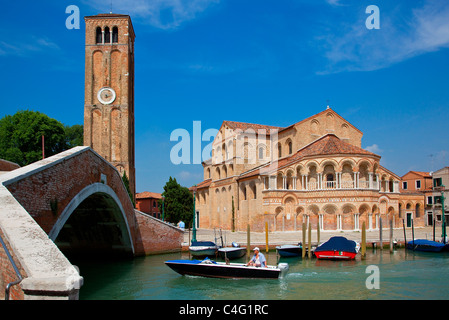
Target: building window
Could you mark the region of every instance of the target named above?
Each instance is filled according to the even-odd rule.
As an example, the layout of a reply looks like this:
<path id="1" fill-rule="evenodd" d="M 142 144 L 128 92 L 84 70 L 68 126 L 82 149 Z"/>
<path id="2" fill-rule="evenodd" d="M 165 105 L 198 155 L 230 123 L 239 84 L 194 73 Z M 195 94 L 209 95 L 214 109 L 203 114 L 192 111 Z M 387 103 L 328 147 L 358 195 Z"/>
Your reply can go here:
<path id="1" fill-rule="evenodd" d="M 289 154 L 292 154 L 292 144 L 291 140 L 288 144 L 289 152 Z"/>
<path id="2" fill-rule="evenodd" d="M 280 144 L 278 146 L 278 158 L 281 158 L 282 154 L 282 148 Z"/>
<path id="3" fill-rule="evenodd" d="M 434 204 L 441 204 L 442 203 L 441 200 L 441 196 L 434 196 Z"/>
<path id="4" fill-rule="evenodd" d="M 403 183 L 403 189 L 406 190 L 407 190 L 408 184 L 405 180 Z"/>
<path id="5" fill-rule="evenodd" d="M 421 180 L 417 180 L 415 181 L 416 185 L 416 189 L 420 189 L 421 187 Z"/>
<path id="6" fill-rule="evenodd" d="M 114 43 L 118 43 L 118 27 L 113 27 L 112 38 L 112 42 Z"/>
<path id="7" fill-rule="evenodd" d="M 434 178 L 433 181 L 433 185 L 434 187 L 438 187 L 442 186 L 442 178 Z"/>
<path id="8" fill-rule="evenodd" d="M 259 159 L 264 159 L 264 149 L 265 148 L 261 147 L 259 149 Z"/>
<path id="9" fill-rule="evenodd" d="M 96 30 L 96 44 L 101 44 L 102 42 L 102 31 L 100 27 L 97 27 Z"/>
<path id="10" fill-rule="evenodd" d="M 432 199 L 433 200 L 432 196 L 428 196 L 427 199 L 427 204 L 432 205 L 430 204 L 434 204 L 433 203 Z"/>
<path id="11" fill-rule="evenodd" d="M 104 42 L 108 44 L 109 43 L 111 42 L 110 34 L 110 30 L 109 27 L 105 27 L 105 32 L 104 30 L 105 35 L 104 36 L 105 40 Z"/>

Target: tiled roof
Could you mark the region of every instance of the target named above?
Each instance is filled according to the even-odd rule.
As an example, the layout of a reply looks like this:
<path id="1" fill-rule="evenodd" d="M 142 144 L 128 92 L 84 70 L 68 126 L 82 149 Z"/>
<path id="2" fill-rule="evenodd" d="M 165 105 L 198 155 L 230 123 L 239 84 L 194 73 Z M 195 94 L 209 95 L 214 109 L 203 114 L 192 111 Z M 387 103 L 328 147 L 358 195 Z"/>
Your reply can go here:
<path id="1" fill-rule="evenodd" d="M 327 134 L 308 145 L 299 150 L 297 154 L 299 154 L 303 157 L 311 155 L 351 154 L 358 154 L 375 155 L 375 154 L 366 150 L 353 145 L 343 141 L 333 134 Z"/>
<path id="2" fill-rule="evenodd" d="M 275 129 L 279 130 L 284 129 L 281 127 L 273 126 L 257 124 L 240 122 L 230 121 L 224 121 L 223 124 L 226 124 L 229 128 L 234 129 L 239 129 L 243 131 L 248 130 L 246 129 L 251 129 L 255 131 L 262 129 L 267 129 L 267 134 L 271 133 L 268 131 L 271 129 Z"/>
<path id="3" fill-rule="evenodd" d="M 421 176 L 430 178 L 432 177 L 429 172 L 412 171 L 409 171 Z"/>
<path id="4" fill-rule="evenodd" d="M 197 189 L 202 188 L 209 187 L 212 181 L 212 179 L 207 179 L 203 181 L 196 185 L 196 186 L 197 187 L 193 186 L 188 189 L 192 191 L 196 188 Z"/>
<path id="5" fill-rule="evenodd" d="M 157 193 L 145 191 L 146 192 L 138 193 L 136 195 L 136 199 L 143 199 L 148 198 L 161 199 L 162 197 L 163 196 L 159 193 Z"/>

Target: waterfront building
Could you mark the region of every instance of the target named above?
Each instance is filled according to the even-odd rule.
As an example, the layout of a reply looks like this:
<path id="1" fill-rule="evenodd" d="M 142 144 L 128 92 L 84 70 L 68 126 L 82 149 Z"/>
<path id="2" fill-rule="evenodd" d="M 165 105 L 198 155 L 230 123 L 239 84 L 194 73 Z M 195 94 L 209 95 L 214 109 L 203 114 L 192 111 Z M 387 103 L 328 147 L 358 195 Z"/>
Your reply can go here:
<path id="1" fill-rule="evenodd" d="M 145 191 L 146 192 L 137 193 L 136 196 L 136 209 L 141 212 L 146 213 L 156 218 L 160 219 L 162 218 L 162 214 L 158 204 L 158 200 L 162 199 L 162 195 L 161 193 L 157 193 Z"/>
<path id="2" fill-rule="evenodd" d="M 442 222 L 442 202 L 442 196 L 444 196 L 444 218 L 447 226 L 449 222 L 449 185 L 449 167 L 446 166 L 432 173 L 432 192 L 426 196 L 427 200 L 428 215 L 432 214 L 435 218 L 436 224 L 437 226 L 441 226 Z"/>
<path id="3" fill-rule="evenodd" d="M 430 172 L 410 171 L 401 177 L 400 189 L 401 195 L 399 205 L 399 218 L 403 219 L 407 227 L 411 227 L 413 218 L 413 224 L 418 226 L 427 225 L 433 225 L 433 213 L 427 209 L 432 208 L 428 204 L 428 197 L 431 196 L 432 190 L 432 176 Z"/>
<path id="4" fill-rule="evenodd" d="M 381 156 L 361 148 L 362 132 L 329 107 L 326 110 L 287 127 L 280 127 L 230 121 L 224 121 L 212 145 L 212 158 L 203 162 L 204 180 L 190 189 L 195 193 L 197 228 L 216 228 L 245 230 L 249 224 L 252 231 L 263 231 L 266 223 L 271 231 L 288 231 L 301 230 L 302 223 L 310 223 L 315 230 L 318 226 L 322 230 L 360 230 L 364 221 L 367 229 L 378 229 L 381 217 L 385 227 L 391 218 L 395 227 L 402 227 L 402 222 L 399 215 L 401 197 L 399 186 L 401 178 L 379 164 Z"/>

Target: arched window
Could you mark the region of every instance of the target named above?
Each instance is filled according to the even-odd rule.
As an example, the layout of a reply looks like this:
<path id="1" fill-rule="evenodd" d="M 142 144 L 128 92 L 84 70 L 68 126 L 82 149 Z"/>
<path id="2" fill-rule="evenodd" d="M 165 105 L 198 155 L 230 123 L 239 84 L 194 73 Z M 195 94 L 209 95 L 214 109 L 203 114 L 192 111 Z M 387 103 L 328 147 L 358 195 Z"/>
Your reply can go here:
<path id="1" fill-rule="evenodd" d="M 118 27 L 114 26 L 116 27 L 113 27 L 112 38 L 112 42 L 114 43 L 118 43 Z"/>
<path id="2" fill-rule="evenodd" d="M 98 44 L 102 43 L 102 32 L 101 27 L 97 27 L 96 30 L 96 43 Z"/>
<path id="3" fill-rule="evenodd" d="M 292 143 L 291 140 L 288 144 L 289 154 L 292 154 L 292 149 L 293 151 L 292 147 Z"/>
<path id="4" fill-rule="evenodd" d="M 106 43 L 107 44 L 111 42 L 110 34 L 110 30 L 109 27 L 105 27 L 104 34 L 105 32 L 104 37 L 105 38 L 104 43 Z"/>
<path id="5" fill-rule="evenodd" d="M 264 159 L 264 149 L 263 147 L 259 147 L 259 159 Z"/>
<path id="6" fill-rule="evenodd" d="M 281 158 L 282 154 L 282 149 L 281 144 L 278 144 L 278 158 Z"/>

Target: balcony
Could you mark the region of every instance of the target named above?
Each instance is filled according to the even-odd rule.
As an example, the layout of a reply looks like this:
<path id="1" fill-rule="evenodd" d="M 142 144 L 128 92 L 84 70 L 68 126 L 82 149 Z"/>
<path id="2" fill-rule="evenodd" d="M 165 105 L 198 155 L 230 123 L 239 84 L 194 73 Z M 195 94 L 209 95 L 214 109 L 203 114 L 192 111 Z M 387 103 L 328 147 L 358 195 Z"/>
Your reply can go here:
<path id="1" fill-rule="evenodd" d="M 356 189 L 375 190 L 379 190 L 378 182 L 373 180 L 371 187 L 369 181 L 359 181 L 358 186 L 355 181 L 343 181 L 339 184 L 335 181 L 324 181 L 320 183 L 316 182 L 308 182 L 306 188 L 297 189 L 295 190 L 302 191 L 328 190 L 335 190 Z"/>
<path id="2" fill-rule="evenodd" d="M 347 180 L 343 180 L 337 176 L 337 180 L 325 181 L 320 174 L 316 180 L 316 178 L 310 179 L 304 175 L 300 178 L 289 176 L 266 176 L 264 182 L 264 190 L 281 190 L 304 191 L 336 190 L 372 190 L 384 193 L 399 193 L 399 181 L 388 181 L 384 180 L 380 181 L 372 179 L 372 175 L 369 180 L 363 180 L 359 179 L 358 175 L 355 175 L 355 179 Z"/>

